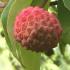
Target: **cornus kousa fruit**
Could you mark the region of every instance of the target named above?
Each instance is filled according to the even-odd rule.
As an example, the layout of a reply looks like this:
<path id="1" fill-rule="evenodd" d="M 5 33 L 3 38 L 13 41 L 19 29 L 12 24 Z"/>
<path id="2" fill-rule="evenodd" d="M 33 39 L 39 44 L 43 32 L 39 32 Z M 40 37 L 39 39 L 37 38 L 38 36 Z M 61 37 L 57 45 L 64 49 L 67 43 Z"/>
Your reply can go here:
<path id="1" fill-rule="evenodd" d="M 16 19 L 14 23 L 14 36 L 17 41 L 21 43 L 22 46 L 27 48 L 28 49 L 33 50 L 31 51 L 42 52 L 47 51 L 49 49 L 56 47 L 57 43 L 59 42 L 62 31 L 62 29 L 58 20 L 55 16 L 56 15 L 54 15 L 51 13 L 50 13 L 42 8 L 36 7 L 29 7 L 27 8 L 22 10 L 16 17 Z"/>

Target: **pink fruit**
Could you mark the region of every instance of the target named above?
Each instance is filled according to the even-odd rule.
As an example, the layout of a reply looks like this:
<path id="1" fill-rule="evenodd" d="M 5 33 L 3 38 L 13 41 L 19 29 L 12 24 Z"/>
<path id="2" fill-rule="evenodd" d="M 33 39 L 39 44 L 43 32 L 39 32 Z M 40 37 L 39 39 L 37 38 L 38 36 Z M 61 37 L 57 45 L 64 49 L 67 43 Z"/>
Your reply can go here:
<path id="1" fill-rule="evenodd" d="M 62 31 L 62 29 L 58 20 L 55 15 L 54 15 L 51 13 L 50 13 L 42 8 L 36 7 L 29 7 L 25 9 L 24 9 L 18 14 L 14 23 L 14 35 L 16 40 L 21 43 L 22 46 L 28 48 L 26 49 L 31 49 L 31 50 L 39 52 L 40 51 L 46 51 L 48 49 L 56 47 L 58 42 L 59 42 Z"/>

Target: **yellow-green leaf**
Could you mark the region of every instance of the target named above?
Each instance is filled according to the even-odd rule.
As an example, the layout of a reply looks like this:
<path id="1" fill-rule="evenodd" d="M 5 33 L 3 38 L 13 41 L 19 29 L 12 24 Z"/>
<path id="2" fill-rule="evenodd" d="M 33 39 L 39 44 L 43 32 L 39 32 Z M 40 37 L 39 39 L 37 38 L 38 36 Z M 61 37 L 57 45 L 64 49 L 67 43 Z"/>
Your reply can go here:
<path id="1" fill-rule="evenodd" d="M 21 64 L 25 66 L 25 70 L 40 70 L 40 64 L 41 54 L 40 53 L 36 53 L 31 51 L 29 51 L 21 46 L 18 42 L 15 41 L 13 34 L 13 27 L 15 18 L 18 13 L 23 9 L 29 6 L 30 6 L 30 5 L 32 1 L 33 0 L 15 0 L 10 10 L 8 17 L 8 21 L 7 25 L 8 35 L 12 45 L 13 49 L 14 49 L 16 50 L 14 52 L 16 53 L 18 60 L 19 58 L 20 63 L 23 63 Z M 17 49 L 15 49 L 15 48 L 16 48 Z M 13 53 L 13 52 L 12 51 L 12 53 Z"/>

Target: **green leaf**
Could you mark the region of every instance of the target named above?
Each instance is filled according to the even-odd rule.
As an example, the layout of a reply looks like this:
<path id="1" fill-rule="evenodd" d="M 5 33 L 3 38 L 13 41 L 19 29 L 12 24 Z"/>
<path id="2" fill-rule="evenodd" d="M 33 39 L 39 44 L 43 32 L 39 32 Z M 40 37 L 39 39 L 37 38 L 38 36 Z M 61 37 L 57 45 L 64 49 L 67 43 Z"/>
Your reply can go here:
<path id="1" fill-rule="evenodd" d="M 58 3 L 58 17 L 60 21 L 61 25 L 63 29 L 63 31 L 60 43 L 60 48 L 62 52 L 63 53 L 64 53 L 65 47 L 66 44 L 70 44 L 70 11 L 66 8 L 65 7 L 62 0 L 59 0 Z"/>
<path id="2" fill-rule="evenodd" d="M 70 0 L 63 0 L 65 6 L 69 11 L 70 9 Z"/>
<path id="3" fill-rule="evenodd" d="M 62 39 L 64 43 L 69 43 L 70 45 L 70 11 L 64 7 L 62 0 L 60 2 L 59 0 L 58 7 L 58 17 L 61 23 L 61 25 L 63 28 L 63 30 Z"/>
<path id="4" fill-rule="evenodd" d="M 25 70 L 39 70 L 40 68 L 40 62 L 41 54 L 39 53 L 33 52 L 26 49 L 22 47 L 19 43 L 15 41 L 13 34 L 13 27 L 15 18 L 18 13 L 23 9 L 29 6 L 30 6 L 30 5 L 32 1 L 33 0 L 15 0 L 10 10 L 8 17 L 7 29 L 8 31 L 8 36 L 11 42 L 13 49 L 16 51 L 12 52 L 14 55 L 14 52 L 16 53 L 18 59 L 23 66 L 25 66 Z M 15 48 L 16 48 L 16 49 L 15 50 Z"/>
<path id="5" fill-rule="evenodd" d="M 11 47 L 11 43 L 9 39 L 7 31 L 7 26 L 6 28 L 7 24 L 7 20 L 9 11 L 11 6 L 13 2 L 13 0 L 9 0 L 8 4 L 7 5 L 3 11 L 1 17 L 2 24 L 4 29 L 5 37 L 6 40 L 8 45 L 9 45 L 10 50 L 12 51 L 13 48 Z"/>

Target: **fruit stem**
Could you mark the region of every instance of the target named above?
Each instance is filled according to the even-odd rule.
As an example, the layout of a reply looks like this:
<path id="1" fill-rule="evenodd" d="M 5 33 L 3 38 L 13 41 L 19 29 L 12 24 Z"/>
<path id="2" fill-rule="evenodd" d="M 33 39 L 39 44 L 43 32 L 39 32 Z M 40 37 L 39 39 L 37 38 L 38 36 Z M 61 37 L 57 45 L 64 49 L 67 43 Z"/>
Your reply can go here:
<path id="1" fill-rule="evenodd" d="M 49 57 L 53 55 L 54 53 L 53 49 L 49 49 L 45 52 L 45 56 L 46 55 Z"/>
<path id="2" fill-rule="evenodd" d="M 43 0 L 42 4 L 40 4 L 40 7 L 44 7 L 45 5 L 48 1 L 49 0 Z"/>
<path id="3" fill-rule="evenodd" d="M 44 7 L 45 5 L 48 1 L 49 0 L 40 0 L 36 1 L 38 0 L 33 0 L 31 5 L 33 6 L 37 6 L 36 5 L 40 7 Z"/>

